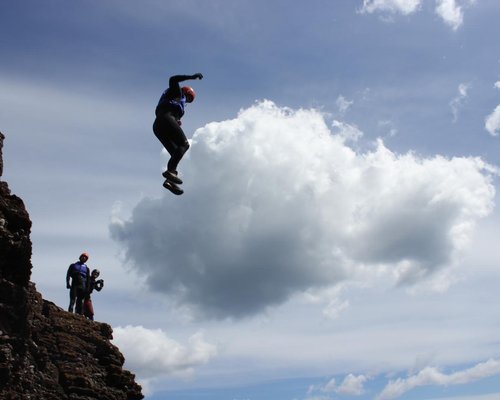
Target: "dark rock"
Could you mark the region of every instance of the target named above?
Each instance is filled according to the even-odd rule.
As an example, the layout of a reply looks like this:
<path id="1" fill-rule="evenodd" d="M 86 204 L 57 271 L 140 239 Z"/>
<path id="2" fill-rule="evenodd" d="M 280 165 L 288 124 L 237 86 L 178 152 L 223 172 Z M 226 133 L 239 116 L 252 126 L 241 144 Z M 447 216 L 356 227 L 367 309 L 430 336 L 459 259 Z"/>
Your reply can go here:
<path id="1" fill-rule="evenodd" d="M 117 347 L 112 344 L 112 328 L 107 324 L 90 321 L 79 315 L 68 313 L 51 302 L 44 300 L 37 291 L 34 283 L 30 282 L 32 245 L 30 238 L 31 221 L 22 200 L 11 193 L 6 182 L 0 181 L 0 383 L 0 399 L 11 400 L 131 400 L 142 399 L 141 387 L 135 382 L 135 376 L 123 368 L 124 358 Z M 3 171 L 2 151 L 4 137 L 0 132 L 0 178 Z"/>

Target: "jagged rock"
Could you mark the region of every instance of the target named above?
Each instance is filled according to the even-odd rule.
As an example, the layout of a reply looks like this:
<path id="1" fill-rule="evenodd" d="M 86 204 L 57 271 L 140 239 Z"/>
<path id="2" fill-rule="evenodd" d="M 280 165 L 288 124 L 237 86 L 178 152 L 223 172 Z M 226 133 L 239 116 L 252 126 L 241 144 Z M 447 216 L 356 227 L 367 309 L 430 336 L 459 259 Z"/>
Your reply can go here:
<path id="1" fill-rule="evenodd" d="M 133 374 L 123 369 L 124 358 L 117 347 L 112 344 L 112 328 L 108 324 L 90 321 L 79 315 L 68 313 L 53 303 L 43 299 L 34 283 L 30 282 L 32 245 L 30 238 L 31 221 L 22 200 L 11 193 L 6 182 L 0 181 L 0 400 L 134 400 L 143 398 L 140 387 L 136 382 Z M 0 178 L 3 172 L 3 161 L 2 154 L 4 135 L 0 132 Z"/>

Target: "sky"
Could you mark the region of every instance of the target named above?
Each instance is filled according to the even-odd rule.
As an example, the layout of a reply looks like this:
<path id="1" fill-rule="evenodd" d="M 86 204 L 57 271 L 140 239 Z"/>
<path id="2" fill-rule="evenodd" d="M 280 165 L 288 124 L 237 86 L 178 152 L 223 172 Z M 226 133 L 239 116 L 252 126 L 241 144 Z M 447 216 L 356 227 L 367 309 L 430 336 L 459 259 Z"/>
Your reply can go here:
<path id="1" fill-rule="evenodd" d="M 0 131 L 5 134 L 3 179 L 24 201 L 32 220 L 32 280 L 45 298 L 66 309 L 69 300 L 65 282 L 66 270 L 84 250 L 90 254 L 89 267 L 100 269 L 105 288 L 92 296 L 97 320 L 113 326 L 114 342 L 125 356 L 125 367 L 136 374 L 147 400 L 333 400 L 342 399 L 495 400 L 500 398 L 500 269 L 500 215 L 496 206 L 500 172 L 500 103 L 499 2 L 495 0 L 315 0 L 299 3 L 280 0 L 94 1 L 2 1 L 0 21 Z M 188 105 L 182 126 L 192 145 L 179 166 L 185 193 L 178 197 L 162 188 L 162 173 L 169 158 L 152 131 L 155 106 L 171 75 L 200 73 L 204 79 L 187 82 L 197 93 L 196 101 Z"/>

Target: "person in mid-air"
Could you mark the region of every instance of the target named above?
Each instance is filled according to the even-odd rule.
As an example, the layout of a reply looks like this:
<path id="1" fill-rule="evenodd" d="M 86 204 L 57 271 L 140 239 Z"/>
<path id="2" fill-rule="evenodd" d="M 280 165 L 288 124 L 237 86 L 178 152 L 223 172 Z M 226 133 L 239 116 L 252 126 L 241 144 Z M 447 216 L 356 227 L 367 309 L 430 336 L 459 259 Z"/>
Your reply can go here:
<path id="1" fill-rule="evenodd" d="M 165 179 L 163 186 L 176 195 L 180 195 L 184 192 L 178 185 L 182 184 L 182 180 L 178 176 L 177 168 L 180 161 L 189 148 L 189 143 L 181 126 L 181 119 L 184 114 L 186 103 L 190 103 L 194 101 L 196 94 L 192 87 L 188 86 L 180 87 L 179 83 L 188 80 L 202 79 L 203 75 L 200 72 L 193 75 L 175 75 L 170 77 L 169 82 L 169 87 L 165 90 L 161 96 L 155 111 L 156 118 L 153 125 L 153 132 L 171 156 L 168 162 L 166 171 L 162 174 Z"/>
<path id="2" fill-rule="evenodd" d="M 76 303 L 76 308 L 75 312 L 78 314 L 83 314 L 83 304 L 85 295 L 88 291 L 88 287 L 90 280 L 90 272 L 86 263 L 89 258 L 88 253 L 82 253 L 80 256 L 78 261 L 69 266 L 66 276 L 66 283 L 67 289 L 70 289 L 70 301 L 68 311 L 72 313 Z M 71 278 L 71 284 L 69 283 Z"/>

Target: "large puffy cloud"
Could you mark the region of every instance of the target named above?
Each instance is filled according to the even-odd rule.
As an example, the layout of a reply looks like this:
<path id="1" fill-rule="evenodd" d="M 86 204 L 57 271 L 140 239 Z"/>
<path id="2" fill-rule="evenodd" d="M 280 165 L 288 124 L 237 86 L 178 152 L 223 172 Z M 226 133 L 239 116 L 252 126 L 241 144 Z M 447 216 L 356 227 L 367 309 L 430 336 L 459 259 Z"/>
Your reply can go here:
<path id="1" fill-rule="evenodd" d="M 432 385 L 447 386 L 464 384 L 476 381 L 488 377 L 500 374 L 500 361 L 492 359 L 487 361 L 480 363 L 470 368 L 452 373 L 446 374 L 433 367 L 427 367 L 418 373 L 407 378 L 400 378 L 389 383 L 377 397 L 378 400 L 388 400 L 400 397 L 401 395 L 418 387 Z"/>
<path id="2" fill-rule="evenodd" d="M 259 312 L 272 305 L 280 304 L 296 293 L 312 289 L 325 289 L 345 280 L 371 280 L 383 274 L 397 283 L 416 284 L 451 264 L 467 242 L 477 219 L 489 214 L 493 206 L 494 191 L 486 164 L 478 158 L 422 158 L 411 153 L 400 155 L 393 153 L 379 140 L 374 151 L 356 152 L 345 143 L 354 136 L 341 129 L 353 130 L 351 125 L 335 123 L 336 134 L 329 129 L 322 114 L 314 110 L 292 110 L 264 101 L 240 112 L 236 119 L 210 123 L 196 131 L 188 157 L 181 164 L 185 182 L 185 194 L 179 198 L 167 193 L 160 199 L 147 198 L 138 203 L 129 220 L 115 219 L 110 228 L 113 238 L 123 245 L 126 257 L 139 273 L 145 275 L 151 289 L 162 292 L 210 317 L 241 317 Z"/>

